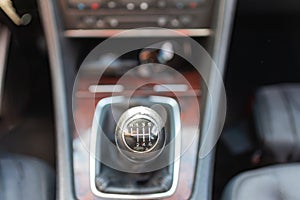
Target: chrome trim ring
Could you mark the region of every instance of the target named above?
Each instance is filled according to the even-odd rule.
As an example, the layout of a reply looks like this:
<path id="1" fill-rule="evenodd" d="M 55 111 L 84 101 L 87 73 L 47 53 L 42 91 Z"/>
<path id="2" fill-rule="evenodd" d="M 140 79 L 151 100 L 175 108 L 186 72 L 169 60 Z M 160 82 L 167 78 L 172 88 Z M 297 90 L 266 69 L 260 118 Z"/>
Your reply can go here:
<path id="1" fill-rule="evenodd" d="M 97 140 L 97 136 L 101 127 L 99 127 L 99 121 L 104 117 L 102 113 L 106 106 L 117 103 L 121 103 L 127 100 L 125 99 L 127 98 L 120 96 L 111 97 L 105 98 L 98 102 L 95 112 L 92 129 L 90 141 L 90 151 L 94 156 L 90 155 L 90 184 L 92 193 L 96 196 L 101 198 L 114 199 L 129 199 L 133 200 L 158 199 L 164 198 L 172 196 L 175 192 L 178 184 L 179 177 L 180 163 L 181 141 L 181 130 L 180 111 L 178 103 L 173 99 L 168 97 L 156 96 L 150 96 L 148 99 L 149 102 L 154 103 L 162 103 L 171 106 L 172 118 L 171 120 L 174 125 L 175 142 L 174 143 L 174 161 L 172 166 L 173 170 L 173 179 L 171 188 L 167 191 L 163 192 L 148 194 L 120 194 L 106 193 L 99 190 L 96 185 L 96 162 L 98 162 L 95 157 L 97 149 L 96 142 L 92 142 Z"/>

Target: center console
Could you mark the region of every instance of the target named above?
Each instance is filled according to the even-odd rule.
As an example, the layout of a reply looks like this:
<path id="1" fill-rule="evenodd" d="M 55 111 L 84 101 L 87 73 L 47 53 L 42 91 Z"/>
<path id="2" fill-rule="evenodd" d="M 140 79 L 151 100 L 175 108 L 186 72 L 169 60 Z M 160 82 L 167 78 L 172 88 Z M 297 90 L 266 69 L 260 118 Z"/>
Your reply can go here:
<path id="1" fill-rule="evenodd" d="M 213 171 L 214 144 L 222 125 L 223 112 L 220 100 L 223 98 L 221 77 L 223 72 L 235 1 L 201 0 L 147 0 L 141 1 L 117 0 L 63 0 L 49 1 L 39 0 L 49 54 L 54 98 L 57 139 L 58 199 L 202 199 L 209 200 L 211 196 L 211 187 Z"/>
<path id="2" fill-rule="evenodd" d="M 184 46 L 188 49 L 191 44 L 189 40 L 182 37 L 173 38 L 168 41 L 165 37 L 145 38 L 141 39 L 119 37 L 121 38 L 109 38 L 108 45 L 104 42 L 95 48 L 86 58 L 78 71 L 73 92 L 73 103 L 74 119 L 76 127 L 73 138 L 74 160 L 74 178 L 76 195 L 79 199 L 83 199 L 87 196 L 95 196 L 101 198 L 132 199 L 156 199 L 181 197 L 186 200 L 191 196 L 196 164 L 197 152 L 199 141 L 199 133 L 202 80 L 198 70 L 178 55 L 173 55 L 174 57 L 164 65 L 160 63 L 163 59 L 162 47 L 171 49 Z M 109 50 L 108 54 L 103 53 L 102 49 L 120 44 L 132 47 L 143 42 L 152 46 L 131 51 L 121 56 L 111 56 L 118 50 Z M 200 52 L 195 53 L 179 50 L 186 58 L 199 56 Z M 106 61 L 110 59 L 115 60 L 105 69 Z M 158 41 L 164 42 L 154 43 Z"/>

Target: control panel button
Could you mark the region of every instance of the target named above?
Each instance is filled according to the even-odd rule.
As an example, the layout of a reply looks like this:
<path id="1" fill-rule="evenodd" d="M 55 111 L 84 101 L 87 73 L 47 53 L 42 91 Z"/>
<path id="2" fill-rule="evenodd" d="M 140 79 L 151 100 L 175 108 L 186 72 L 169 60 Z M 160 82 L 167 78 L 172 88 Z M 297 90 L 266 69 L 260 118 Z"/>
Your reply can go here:
<path id="1" fill-rule="evenodd" d="M 107 3 L 107 7 L 112 9 L 115 8 L 116 8 L 117 4 L 115 1 L 110 1 Z"/>
<path id="2" fill-rule="evenodd" d="M 140 9 L 143 10 L 147 10 L 149 7 L 148 3 L 144 2 L 143 1 L 140 5 Z"/>
<path id="3" fill-rule="evenodd" d="M 96 21 L 95 17 L 91 16 L 87 16 L 83 18 L 83 20 L 84 24 L 90 26 L 94 25 Z"/>
<path id="4" fill-rule="evenodd" d="M 109 20 L 109 25 L 112 27 L 117 27 L 119 25 L 119 21 L 117 19 L 113 18 Z"/>
<path id="5" fill-rule="evenodd" d="M 165 17 L 159 17 L 157 21 L 158 26 L 165 26 L 167 23 L 167 18 Z"/>
<path id="6" fill-rule="evenodd" d="M 91 6 L 90 6 L 92 10 L 96 10 L 100 8 L 100 4 L 98 3 L 92 3 Z"/>
<path id="7" fill-rule="evenodd" d="M 176 6 L 178 9 L 183 9 L 184 8 L 184 4 L 182 2 L 178 2 L 177 1 Z"/>
<path id="8" fill-rule="evenodd" d="M 157 2 L 157 6 L 160 8 L 166 8 L 167 6 L 167 2 L 164 0 L 160 0 Z"/>
<path id="9" fill-rule="evenodd" d="M 198 7 L 198 3 L 196 2 L 190 2 L 189 5 L 190 8 L 193 9 L 197 8 Z"/>
<path id="10" fill-rule="evenodd" d="M 134 10 L 135 9 L 135 5 L 132 3 L 128 3 L 126 6 L 127 9 L 130 10 Z"/>
<path id="11" fill-rule="evenodd" d="M 172 19 L 170 23 L 171 23 L 171 26 L 177 28 L 175 27 L 179 27 L 180 23 L 178 19 Z"/>
<path id="12" fill-rule="evenodd" d="M 83 3 L 79 3 L 78 5 L 77 3 L 77 9 L 80 10 L 84 10 L 86 7 L 87 6 Z"/>
<path id="13" fill-rule="evenodd" d="M 98 19 L 96 23 L 96 26 L 99 28 L 103 28 L 105 26 L 105 22 L 101 19 Z"/>
<path id="14" fill-rule="evenodd" d="M 183 25 L 187 25 L 191 24 L 192 20 L 192 17 L 190 16 L 182 16 L 180 17 L 180 21 Z"/>

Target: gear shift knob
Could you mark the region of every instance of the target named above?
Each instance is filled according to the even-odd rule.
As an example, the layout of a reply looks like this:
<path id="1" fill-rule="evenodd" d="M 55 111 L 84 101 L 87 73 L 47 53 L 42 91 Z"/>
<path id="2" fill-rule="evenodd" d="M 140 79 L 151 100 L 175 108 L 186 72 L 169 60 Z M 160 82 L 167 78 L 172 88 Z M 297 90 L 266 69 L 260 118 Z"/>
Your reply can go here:
<path id="1" fill-rule="evenodd" d="M 150 108 L 142 106 L 138 106 L 129 109 L 123 113 L 118 122 L 116 128 L 115 138 L 117 146 L 120 152 L 127 158 L 132 161 L 137 162 L 146 162 L 152 160 L 161 154 L 166 142 L 164 122 L 161 117 L 157 112 Z"/>

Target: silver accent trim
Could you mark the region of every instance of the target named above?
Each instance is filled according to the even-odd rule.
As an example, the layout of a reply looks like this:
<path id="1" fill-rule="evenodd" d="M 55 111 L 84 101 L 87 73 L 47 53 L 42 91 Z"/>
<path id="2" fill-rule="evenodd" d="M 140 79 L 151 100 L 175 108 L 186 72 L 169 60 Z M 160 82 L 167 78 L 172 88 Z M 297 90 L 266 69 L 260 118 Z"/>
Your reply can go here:
<path id="1" fill-rule="evenodd" d="M 186 84 L 161 84 L 159 85 L 155 85 L 153 88 L 154 91 L 157 92 L 184 92 L 188 91 L 188 85 Z"/>
<path id="2" fill-rule="evenodd" d="M 212 57 L 216 64 L 219 68 L 221 74 L 224 75 L 228 46 L 229 48 L 230 39 L 235 11 L 236 0 L 220 0 L 217 6 L 217 15 L 215 21 L 216 25 L 214 38 L 211 39 L 214 41 L 213 46 Z M 194 180 L 193 192 L 190 200 L 196 200 L 200 199 L 211 200 L 212 198 L 212 182 L 214 173 L 212 169 L 214 167 L 215 153 L 215 149 L 212 150 L 206 157 L 201 159 L 198 156 L 197 167 Z M 204 96 L 203 107 L 204 109 L 202 117 L 203 121 L 202 122 L 201 131 L 206 130 L 209 123 L 207 122 L 212 114 L 210 111 L 210 106 L 216 106 L 219 108 L 221 102 L 213 101 L 214 104 L 208 104 L 206 95 Z M 218 130 L 217 126 L 213 126 L 215 130 L 207 134 L 216 134 Z M 214 74 L 212 74 L 210 82 L 207 84 L 214 84 Z M 200 143 L 201 144 L 207 135 L 201 134 Z M 220 92 L 218 89 L 213 90 L 219 94 L 214 95 L 215 97 L 220 96 Z M 211 119 L 211 121 L 218 121 L 215 119 Z M 215 112 L 218 112 L 218 109 L 215 109 Z M 212 115 L 217 116 L 215 113 Z"/>
<path id="3" fill-rule="evenodd" d="M 162 103 L 167 104 L 172 107 L 172 110 L 174 118 L 174 128 L 176 136 L 175 142 L 174 155 L 175 160 L 173 166 L 173 182 L 171 187 L 168 191 L 160 193 L 150 194 L 141 194 L 143 195 L 135 194 L 116 194 L 104 193 L 98 190 L 96 186 L 96 170 L 95 166 L 96 164 L 96 160 L 93 155 L 96 155 L 96 142 L 90 142 L 90 150 L 91 154 L 90 159 L 90 184 L 92 192 L 95 195 L 102 198 L 117 199 L 130 199 L 134 200 L 151 199 L 159 199 L 169 197 L 175 193 L 177 186 L 179 178 L 180 163 L 181 143 L 181 130 L 180 111 L 179 107 L 177 103 L 174 99 L 167 97 L 154 96 L 150 96 L 148 100 L 154 103 Z M 98 129 L 98 122 L 99 122 L 102 110 L 108 105 L 114 103 L 120 103 L 124 102 L 126 98 L 121 96 L 116 96 L 114 97 L 108 97 L 103 99 L 99 101 L 96 108 L 91 132 L 91 136 L 90 141 L 96 141 Z"/>
<path id="4" fill-rule="evenodd" d="M 57 186 L 56 198 L 59 200 L 63 200 L 68 199 L 68 200 L 75 199 L 74 195 L 73 182 L 73 170 L 71 149 L 71 138 L 72 134 L 69 130 L 69 125 L 67 103 L 66 91 L 65 82 L 65 74 L 63 68 L 64 67 L 63 60 L 63 56 L 61 44 L 59 38 L 58 27 L 57 20 L 55 15 L 56 11 L 54 5 L 55 1 L 45 0 L 38 0 L 39 12 L 41 14 L 41 18 L 46 38 L 47 45 L 50 64 L 50 69 L 52 86 L 54 106 L 54 110 L 55 116 L 54 116 L 56 132 L 56 154 L 57 174 L 56 178 Z"/>
<path id="5" fill-rule="evenodd" d="M 67 30 L 64 32 L 64 36 L 73 38 L 82 37 L 109 37 L 127 30 L 129 29 L 102 29 L 104 30 L 96 29 L 86 29 L 88 30 L 80 29 L 76 29 L 72 30 Z M 170 37 L 170 36 L 169 32 L 165 32 L 164 30 L 157 30 L 157 29 L 154 31 L 150 29 L 139 29 L 139 30 L 132 32 L 129 33 L 131 34 L 126 34 L 126 37 Z M 206 37 L 212 35 L 213 31 L 209 28 L 199 28 L 195 29 L 172 29 L 179 32 L 185 35 L 190 36 Z M 172 35 L 175 36 L 179 36 L 177 35 Z"/>
<path id="6" fill-rule="evenodd" d="M 106 93 L 119 92 L 123 92 L 124 90 L 124 86 L 122 85 L 90 85 L 88 89 L 90 91 L 88 92 L 95 93 Z"/>
<path id="7" fill-rule="evenodd" d="M 5 76 L 6 68 L 6 64 L 7 54 L 10 38 L 10 33 L 7 27 L 3 25 L 0 24 L 0 116 L 2 113 L 2 98 L 4 86 Z"/>

